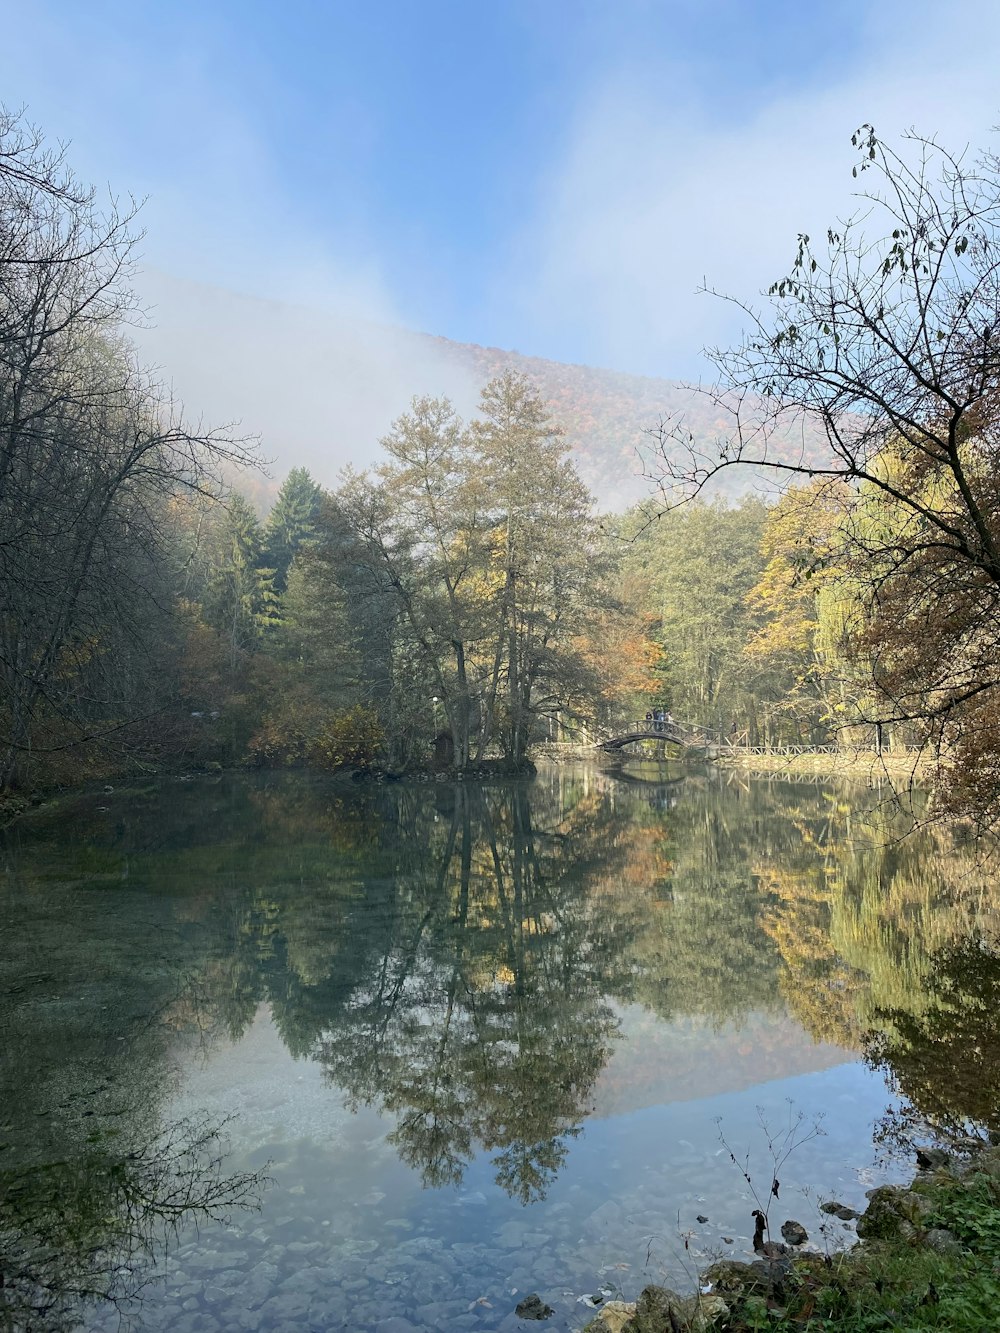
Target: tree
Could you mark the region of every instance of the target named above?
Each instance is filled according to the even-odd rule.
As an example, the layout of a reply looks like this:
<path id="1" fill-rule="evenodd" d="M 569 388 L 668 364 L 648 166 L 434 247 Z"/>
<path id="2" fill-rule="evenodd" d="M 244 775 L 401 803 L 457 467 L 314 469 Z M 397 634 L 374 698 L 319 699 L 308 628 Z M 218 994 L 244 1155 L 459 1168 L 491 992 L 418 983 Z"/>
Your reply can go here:
<path id="1" fill-rule="evenodd" d="M 358 478 L 346 495 L 354 525 L 364 544 L 375 587 L 392 589 L 399 619 L 421 658 L 429 691 L 442 701 L 453 738 L 456 764 L 464 768 L 469 759 L 473 693 L 469 683 L 469 644 L 481 634 L 480 595 L 474 573 L 483 566 L 485 537 L 478 481 L 472 469 L 468 435 L 448 399 L 414 398 L 411 411 L 397 419 L 381 444 L 389 457 L 370 478 Z"/>
<path id="2" fill-rule="evenodd" d="M 263 644 L 264 655 L 275 670 L 278 688 L 267 693 L 259 728 L 250 739 L 249 754 L 258 762 L 307 763 L 320 768 L 336 768 L 349 763 L 367 767 L 382 749 L 383 735 L 374 706 L 379 696 L 376 682 L 364 669 L 365 654 L 361 631 L 353 616 L 344 577 L 348 568 L 336 507 L 324 500 L 316 516 L 312 538 L 300 547 L 288 570 L 286 590 L 280 600 L 280 619 L 270 629 Z"/>
<path id="3" fill-rule="evenodd" d="M 977 812 L 986 826 L 1000 819 L 1000 744 L 996 741 L 1000 679 L 1000 493 L 996 481 L 1000 465 L 1000 164 L 995 156 L 958 158 L 931 140 L 911 135 L 898 153 L 865 125 L 853 137 L 862 157 L 854 172 L 866 184 L 859 213 L 828 231 L 822 248 L 801 234 L 791 272 L 771 286 L 763 312 L 741 303 L 750 331 L 737 347 L 712 354 L 721 373 L 714 400 L 733 414 L 734 429 L 714 453 L 700 450 L 667 422 L 659 430 L 663 483 L 673 502 L 695 493 L 729 467 L 749 464 L 785 478 L 826 478 L 848 487 L 856 498 L 859 521 L 845 521 L 847 572 L 854 578 L 866 622 L 859 646 L 871 663 L 871 690 L 864 709 L 870 723 L 911 725 L 923 744 L 943 758 L 941 778 L 972 769 L 987 779 L 988 792 L 952 784 L 954 810 Z M 787 427 L 820 429 L 828 447 L 825 460 L 780 457 L 775 441 Z"/>
<path id="4" fill-rule="evenodd" d="M 727 731 L 735 718 L 743 728 L 754 725 L 753 687 L 743 650 L 753 622 L 746 601 L 761 572 L 760 545 L 766 510 L 760 500 L 746 499 L 734 508 L 698 503 L 641 527 L 628 556 L 632 566 L 643 571 L 648 587 L 648 600 L 659 621 L 657 634 L 663 648 L 661 687 L 675 713 L 684 720 Z"/>
<path id="5" fill-rule="evenodd" d="M 480 417 L 466 428 L 447 400 L 418 398 L 382 443 L 389 458 L 370 475 L 351 479 L 340 498 L 356 534 L 371 596 L 392 599 L 395 629 L 392 731 L 427 720 L 434 699 L 443 706 L 458 768 L 483 760 L 492 746 L 516 767 L 522 765 L 539 717 L 555 717 L 565 706 L 577 710 L 582 698 L 599 698 L 603 687 L 587 650 L 587 632 L 596 628 L 595 612 L 613 613 L 614 602 L 601 587 L 608 554 L 590 510 L 590 498 L 566 456 L 566 448 L 531 383 L 522 376 L 507 372 L 483 388 Z"/>
<path id="6" fill-rule="evenodd" d="M 614 726 L 641 715 L 659 696 L 664 664 L 663 649 L 657 637 L 657 616 L 648 599 L 646 580 L 620 562 L 614 562 L 613 574 L 595 589 L 597 605 L 591 608 L 590 623 L 574 640 L 574 651 L 580 655 L 582 669 L 580 694 L 567 697 L 567 713 L 590 724 Z M 595 681 L 600 693 L 593 693 Z"/>
<path id="7" fill-rule="evenodd" d="M 140 707 L 132 670 L 119 670 L 127 648 L 136 662 L 158 636 L 163 589 L 168 505 L 181 491 L 216 493 L 221 467 L 248 461 L 245 445 L 223 433 L 192 432 L 173 403 L 142 370 L 120 330 L 134 306 L 128 283 L 136 205 L 98 210 L 93 192 L 75 180 L 58 153 L 46 152 L 40 136 L 16 117 L 0 111 L 0 683 L 0 791 L 16 784 L 25 760 L 38 748 L 61 748 L 120 725 Z M 54 725 L 58 734 L 42 736 L 40 730 Z"/>
<path id="8" fill-rule="evenodd" d="M 848 699 L 856 700 L 859 693 L 850 677 L 851 669 L 841 653 L 853 597 L 839 566 L 842 540 L 838 525 L 849 510 L 851 494 L 822 481 L 790 489 L 767 511 L 760 550 L 766 564 L 747 601 L 755 622 L 742 652 L 753 667 L 766 721 L 765 732 L 779 740 L 825 743 L 848 718 Z"/>
<path id="9" fill-rule="evenodd" d="M 273 583 L 274 570 L 263 567 L 264 538 L 260 523 L 250 504 L 236 492 L 228 500 L 224 519 L 217 529 L 217 549 L 207 595 L 208 608 L 213 621 L 229 646 L 233 670 L 241 654 L 252 651 L 263 633 L 277 624 L 277 601 Z"/>
<path id="10" fill-rule="evenodd" d="M 279 594 L 284 592 L 291 563 L 304 544 L 314 537 L 322 500 L 322 491 L 303 466 L 290 471 L 267 518 L 265 537 L 266 558 L 265 563 L 274 570 L 274 587 Z"/>
<path id="11" fill-rule="evenodd" d="M 572 638 L 582 632 L 599 597 L 600 580 L 608 568 L 592 513 L 592 499 L 567 456 L 561 432 L 550 419 L 538 392 L 527 376 L 508 370 L 487 384 L 481 394 L 480 417 L 472 426 L 483 489 L 488 499 L 493 536 L 491 641 L 492 655 L 484 698 L 484 720 L 479 741 L 479 758 L 495 734 L 514 765 L 523 763 L 536 714 L 556 716 L 568 695 L 579 690 L 583 657 L 572 649 Z M 498 708 L 498 692 L 502 682 L 505 708 Z"/>

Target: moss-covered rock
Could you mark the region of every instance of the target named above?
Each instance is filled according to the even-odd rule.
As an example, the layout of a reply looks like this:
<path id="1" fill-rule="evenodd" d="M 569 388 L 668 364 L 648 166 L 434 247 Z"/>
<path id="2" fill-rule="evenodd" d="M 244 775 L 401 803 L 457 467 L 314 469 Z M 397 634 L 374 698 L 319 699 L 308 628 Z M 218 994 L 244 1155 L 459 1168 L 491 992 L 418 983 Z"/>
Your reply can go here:
<path id="1" fill-rule="evenodd" d="M 994 1180 L 1000 1180 L 1000 1147 L 990 1147 L 977 1154 L 967 1168 L 967 1174 L 984 1174 Z"/>
<path id="2" fill-rule="evenodd" d="M 703 1274 L 703 1280 L 712 1285 L 713 1290 L 724 1296 L 742 1297 L 749 1294 L 766 1290 L 766 1285 L 751 1264 L 737 1260 L 723 1259 L 712 1264 Z"/>
<path id="3" fill-rule="evenodd" d="M 940 1254 L 957 1256 L 963 1254 L 963 1247 L 957 1236 L 950 1229 L 935 1227 L 927 1231 L 923 1238 L 924 1243 L 931 1249 Z"/>
<path id="4" fill-rule="evenodd" d="M 688 1333 L 706 1333 L 717 1322 L 728 1316 L 729 1306 L 719 1294 L 681 1296 L 666 1287 L 650 1285 L 643 1290 L 636 1305 L 635 1313 L 622 1327 L 622 1333 L 670 1333 L 678 1326 Z"/>
<path id="5" fill-rule="evenodd" d="M 718 1261 L 705 1270 L 702 1280 L 711 1284 L 714 1292 L 728 1299 L 741 1300 L 751 1296 L 774 1298 L 780 1295 L 785 1281 L 791 1273 L 793 1266 L 791 1256 L 782 1256 L 771 1259 L 759 1259 L 751 1263 L 728 1259 Z"/>
<path id="6" fill-rule="evenodd" d="M 636 1302 L 615 1301 L 606 1302 L 596 1318 L 586 1325 L 584 1333 L 621 1333 L 636 1311 Z"/>
<path id="7" fill-rule="evenodd" d="M 880 1241 L 911 1240 L 918 1236 L 926 1219 L 932 1208 L 929 1200 L 921 1194 L 895 1186 L 882 1186 L 870 1192 L 868 1208 L 857 1223 L 857 1234 L 861 1239 Z"/>

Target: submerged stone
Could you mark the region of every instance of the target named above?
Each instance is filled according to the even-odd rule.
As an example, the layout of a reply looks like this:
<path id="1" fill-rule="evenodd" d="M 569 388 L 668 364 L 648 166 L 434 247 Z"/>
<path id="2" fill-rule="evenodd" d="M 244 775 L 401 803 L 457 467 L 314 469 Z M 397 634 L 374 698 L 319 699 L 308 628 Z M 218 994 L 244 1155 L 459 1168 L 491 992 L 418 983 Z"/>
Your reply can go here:
<path id="1" fill-rule="evenodd" d="M 261 1308 L 262 1317 L 269 1322 L 275 1322 L 283 1320 L 299 1320 L 307 1315 L 311 1301 L 309 1296 L 305 1293 L 293 1290 L 272 1296 Z"/>
<path id="2" fill-rule="evenodd" d="M 606 1303 L 595 1320 L 588 1326 L 601 1333 L 621 1333 L 636 1312 L 636 1303 L 615 1300 Z"/>
<path id="3" fill-rule="evenodd" d="M 547 1319 L 555 1313 L 552 1307 L 543 1302 L 537 1293 L 532 1293 L 521 1301 L 515 1308 L 515 1313 L 519 1318 L 539 1321 Z"/>
<path id="4" fill-rule="evenodd" d="M 857 1210 L 837 1201 L 826 1201 L 820 1205 L 820 1210 L 829 1215 L 835 1216 L 844 1221 L 850 1221 L 859 1218 L 860 1214 Z"/>
<path id="5" fill-rule="evenodd" d="M 376 1326 L 376 1333 L 418 1333 L 418 1327 L 402 1316 L 392 1316 L 380 1320 Z"/>

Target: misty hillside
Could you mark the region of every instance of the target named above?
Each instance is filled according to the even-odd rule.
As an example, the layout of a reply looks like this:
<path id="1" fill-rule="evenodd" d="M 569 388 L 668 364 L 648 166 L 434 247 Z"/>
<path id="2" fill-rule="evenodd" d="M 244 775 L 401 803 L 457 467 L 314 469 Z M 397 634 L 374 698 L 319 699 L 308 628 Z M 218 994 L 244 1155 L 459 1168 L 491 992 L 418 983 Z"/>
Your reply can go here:
<path id="1" fill-rule="evenodd" d="M 438 351 L 481 384 L 510 365 L 528 375 L 537 383 L 556 421 L 564 428 L 580 472 L 602 510 L 620 510 L 654 493 L 654 483 L 642 476 L 641 448 L 649 461 L 653 442 L 647 433 L 664 418 L 690 432 L 703 448 L 724 437 L 732 427 L 731 417 L 708 397 L 675 381 L 558 362 L 508 351 L 432 338 Z M 718 480 L 711 494 L 733 497 L 746 491 L 754 480 L 746 469 L 733 469 Z M 815 459 L 821 455 L 819 439 L 808 450 Z M 801 444 L 797 440 L 794 451 L 801 454 Z"/>
<path id="2" fill-rule="evenodd" d="M 379 441 L 416 395 L 448 396 L 464 418 L 474 414 L 482 385 L 509 365 L 524 372 L 537 383 L 555 419 L 564 429 L 583 478 L 604 510 L 621 509 L 655 492 L 652 483 L 643 479 L 638 449 L 651 443 L 647 434 L 664 417 L 690 431 L 703 449 L 724 437 L 731 423 L 709 398 L 674 381 L 564 363 L 407 330 L 395 323 L 364 319 L 252 297 L 152 272 L 143 274 L 143 297 L 156 316 L 137 334 L 145 357 L 153 364 L 169 368 L 171 383 L 194 419 L 236 422 L 248 433 L 259 436 L 263 456 L 271 461 L 271 478 L 244 474 L 237 484 L 264 513 L 290 467 L 305 465 L 323 486 L 336 486 L 344 466 L 362 469 L 379 460 Z M 737 496 L 754 482 L 744 469 L 723 476 L 713 494 Z"/>

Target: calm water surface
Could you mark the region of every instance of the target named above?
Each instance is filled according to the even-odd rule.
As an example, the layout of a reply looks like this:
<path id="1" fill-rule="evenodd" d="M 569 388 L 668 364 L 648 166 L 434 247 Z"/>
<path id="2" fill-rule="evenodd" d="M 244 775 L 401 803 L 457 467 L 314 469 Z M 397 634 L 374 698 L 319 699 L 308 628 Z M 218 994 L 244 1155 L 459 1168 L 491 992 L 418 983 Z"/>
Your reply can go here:
<path id="1" fill-rule="evenodd" d="M 536 1291 L 556 1310 L 547 1329 L 579 1329 L 601 1291 L 632 1296 L 651 1279 L 690 1287 L 709 1256 L 748 1250 L 754 1201 L 722 1138 L 768 1191 L 771 1141 L 806 1138 L 782 1167 L 780 1216 L 801 1220 L 821 1245 L 844 1242 L 817 1204 L 832 1196 L 858 1207 L 871 1184 L 905 1170 L 876 1149 L 901 1115 L 992 1124 L 1000 1078 L 973 1060 L 998 1009 L 993 896 L 952 838 L 893 840 L 887 819 L 863 820 L 871 792 L 646 768 L 625 777 L 563 766 L 525 784 L 483 788 L 442 783 L 354 787 L 292 774 L 196 779 L 82 796 L 23 820 L 5 834 L 2 851 L 0 1255 L 25 1327 L 117 1328 L 118 1310 L 101 1299 L 79 1307 L 76 1292 L 115 1295 L 141 1329 L 177 1331 L 518 1329 L 517 1301 Z M 129 1303 L 140 1277 L 162 1277 Z"/>

